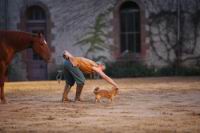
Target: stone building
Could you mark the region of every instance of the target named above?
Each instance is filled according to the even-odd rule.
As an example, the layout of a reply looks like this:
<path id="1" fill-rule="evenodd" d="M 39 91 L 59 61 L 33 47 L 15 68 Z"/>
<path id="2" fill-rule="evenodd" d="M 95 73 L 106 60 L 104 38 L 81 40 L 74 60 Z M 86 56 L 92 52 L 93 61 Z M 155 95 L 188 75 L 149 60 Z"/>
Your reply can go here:
<path id="1" fill-rule="evenodd" d="M 52 63 L 46 64 L 31 50 L 26 50 L 19 54 L 18 53 L 12 63 L 12 67 L 18 74 L 17 79 L 24 80 L 40 80 L 48 79 L 51 73 L 55 72 L 60 64 L 63 62 L 62 55 L 63 50 L 66 49 L 77 56 L 84 56 L 88 48 L 86 45 L 74 45 L 89 32 L 100 14 L 104 14 L 103 21 L 106 25 L 102 27 L 106 35 L 102 36 L 105 44 L 106 45 L 102 46 L 106 48 L 102 51 L 98 50 L 87 56 L 92 58 L 97 55 L 101 55 L 106 56 L 106 60 L 111 62 L 118 61 L 133 61 L 142 63 L 150 67 L 160 67 L 173 64 L 178 59 L 183 62 L 182 64 L 193 66 L 198 66 L 200 52 L 199 48 L 199 25 L 200 21 L 198 18 L 200 8 L 198 0 L 169 0 L 166 1 L 162 0 L 72 0 L 0 0 L 0 28 L 6 30 L 18 30 L 36 33 L 40 32 L 44 33 L 49 46 L 52 52 Z M 184 38 L 189 37 L 189 39 Z"/>

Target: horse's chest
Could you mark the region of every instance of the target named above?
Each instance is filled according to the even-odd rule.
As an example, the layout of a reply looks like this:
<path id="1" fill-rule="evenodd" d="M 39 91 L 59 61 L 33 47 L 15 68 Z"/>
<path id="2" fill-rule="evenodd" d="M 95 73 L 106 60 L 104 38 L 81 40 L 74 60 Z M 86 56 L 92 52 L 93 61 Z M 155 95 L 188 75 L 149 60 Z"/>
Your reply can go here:
<path id="1" fill-rule="evenodd" d="M 13 52 L 12 48 L 8 47 L 8 44 L 4 41 L 0 41 L 0 59 L 1 61 L 5 61 L 5 63 L 10 63 L 10 61 L 11 61 L 13 56 Z"/>

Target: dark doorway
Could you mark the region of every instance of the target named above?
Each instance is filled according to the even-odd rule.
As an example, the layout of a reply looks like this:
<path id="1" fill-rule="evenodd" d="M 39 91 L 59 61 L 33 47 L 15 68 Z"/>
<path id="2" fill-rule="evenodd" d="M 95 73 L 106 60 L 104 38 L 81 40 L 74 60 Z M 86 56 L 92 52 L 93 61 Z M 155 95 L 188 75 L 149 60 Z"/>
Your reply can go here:
<path id="1" fill-rule="evenodd" d="M 43 34 L 46 38 L 47 32 L 46 32 L 47 30 L 46 15 L 44 10 L 41 7 L 37 6 L 32 6 L 28 8 L 26 12 L 26 28 L 28 32 L 37 33 L 43 33 Z M 36 55 L 32 49 L 28 49 L 27 52 L 27 76 L 28 80 L 46 80 L 48 76 L 47 73 L 47 65 L 37 54 Z"/>

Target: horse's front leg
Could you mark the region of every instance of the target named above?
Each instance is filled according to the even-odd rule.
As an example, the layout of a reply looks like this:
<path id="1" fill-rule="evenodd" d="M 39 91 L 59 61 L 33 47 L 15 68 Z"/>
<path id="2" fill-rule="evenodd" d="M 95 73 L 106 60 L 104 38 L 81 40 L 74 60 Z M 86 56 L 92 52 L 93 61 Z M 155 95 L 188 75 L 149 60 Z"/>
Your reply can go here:
<path id="1" fill-rule="evenodd" d="M 4 91 L 4 81 L 2 79 L 0 82 L 1 82 L 0 85 L 0 95 L 1 103 L 3 104 L 7 103 L 5 98 Z"/>
<path id="2" fill-rule="evenodd" d="M 1 62 L 0 63 L 0 95 L 1 103 L 5 104 L 6 102 L 5 96 L 4 93 L 4 83 L 5 79 L 6 69 L 5 65 Z"/>

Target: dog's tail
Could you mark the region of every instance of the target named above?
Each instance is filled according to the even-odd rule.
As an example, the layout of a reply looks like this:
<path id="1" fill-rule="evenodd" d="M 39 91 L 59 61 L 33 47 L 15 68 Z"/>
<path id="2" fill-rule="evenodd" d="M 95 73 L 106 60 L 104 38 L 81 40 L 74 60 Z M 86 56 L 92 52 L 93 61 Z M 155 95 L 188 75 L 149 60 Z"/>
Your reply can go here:
<path id="1" fill-rule="evenodd" d="M 93 92 L 95 93 L 93 94 L 97 94 L 99 90 L 99 87 L 96 87 Z"/>

